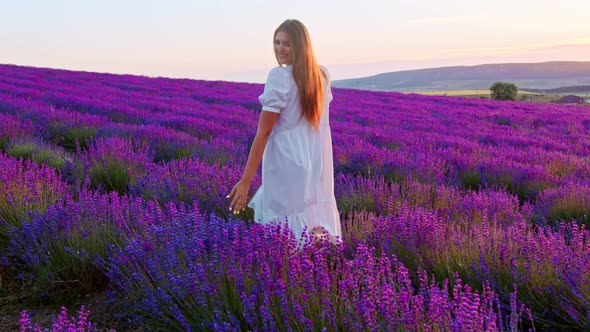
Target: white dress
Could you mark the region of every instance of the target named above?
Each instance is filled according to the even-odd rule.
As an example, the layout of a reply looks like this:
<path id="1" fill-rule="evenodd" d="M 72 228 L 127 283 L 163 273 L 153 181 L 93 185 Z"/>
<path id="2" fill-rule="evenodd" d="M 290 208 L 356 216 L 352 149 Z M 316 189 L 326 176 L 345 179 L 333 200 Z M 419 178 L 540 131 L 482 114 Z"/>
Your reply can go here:
<path id="1" fill-rule="evenodd" d="M 325 91 L 325 100 L 318 130 L 314 130 L 304 116 L 300 120 L 301 112 L 297 86 L 292 75 L 292 66 L 273 68 L 268 75 L 263 94 L 258 97 L 263 110 L 280 114 L 267 141 L 262 160 L 262 184 L 248 204 L 254 211 L 254 220 L 259 223 L 286 222 L 298 240 L 306 227 L 309 232 L 319 226 L 324 228 L 330 235 L 332 241 L 339 241 L 342 235 L 339 215 L 334 194 L 334 176 L 331 132 L 329 124 L 329 104 L 332 99 L 329 74 L 326 68 L 322 68 L 328 79 L 324 81 Z"/>

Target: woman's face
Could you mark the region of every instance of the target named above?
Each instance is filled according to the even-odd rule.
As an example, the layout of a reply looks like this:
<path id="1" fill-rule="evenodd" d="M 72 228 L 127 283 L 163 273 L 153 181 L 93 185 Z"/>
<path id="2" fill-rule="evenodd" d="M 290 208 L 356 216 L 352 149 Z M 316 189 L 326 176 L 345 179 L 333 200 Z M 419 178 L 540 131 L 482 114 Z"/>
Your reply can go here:
<path id="1" fill-rule="evenodd" d="M 276 33 L 274 41 L 274 50 L 277 57 L 281 65 L 293 65 L 293 53 L 289 37 L 287 33 L 283 31 L 280 31 Z"/>

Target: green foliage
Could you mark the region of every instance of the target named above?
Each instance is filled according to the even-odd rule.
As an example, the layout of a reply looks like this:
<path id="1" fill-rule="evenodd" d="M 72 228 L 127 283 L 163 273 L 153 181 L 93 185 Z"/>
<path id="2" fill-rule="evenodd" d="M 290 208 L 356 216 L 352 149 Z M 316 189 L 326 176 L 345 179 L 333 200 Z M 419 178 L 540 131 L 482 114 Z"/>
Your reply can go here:
<path id="1" fill-rule="evenodd" d="M 193 148 L 187 147 L 182 147 L 178 145 L 173 142 L 159 142 L 153 146 L 152 149 L 154 152 L 154 162 L 159 163 L 163 162 L 166 163 L 171 161 L 180 159 L 185 158 L 191 158 Z"/>
<path id="2" fill-rule="evenodd" d="M 345 218 L 354 211 L 363 211 L 373 212 L 377 215 L 386 214 L 388 199 L 398 198 L 400 190 L 400 185 L 396 183 L 387 183 L 382 175 L 372 176 L 342 176 L 337 183 L 337 192 L 341 194 L 337 198 L 339 208 Z M 386 192 L 389 194 L 377 194 L 381 192 Z"/>
<path id="3" fill-rule="evenodd" d="M 581 225 L 586 225 L 587 228 L 590 228 L 590 207 L 588 206 L 588 202 L 578 201 L 561 201 L 557 202 L 550 212 L 550 216 L 549 220 L 554 224 L 557 224 L 561 221 L 574 221 Z"/>
<path id="4" fill-rule="evenodd" d="M 586 185 L 574 184 L 576 185 L 568 185 L 556 188 L 549 188 L 539 195 L 540 197 L 536 205 L 537 217 L 541 223 L 547 223 L 552 226 L 559 227 L 560 222 L 576 222 L 578 225 L 586 227 L 586 229 L 590 228 L 590 187 Z"/>
<path id="5" fill-rule="evenodd" d="M 9 144 L 8 148 L 6 149 L 7 155 L 11 156 L 17 159 L 31 160 L 39 164 L 44 164 L 55 169 L 63 169 L 69 157 L 62 151 L 58 151 L 49 146 L 42 143 L 30 140 L 23 141 L 19 141 Z"/>
<path id="6" fill-rule="evenodd" d="M 28 220 L 29 216 L 29 207 L 19 202 L 15 204 L 3 197 L 0 200 L 0 219 L 3 223 L 0 223 L 0 248 L 5 248 L 8 241 L 8 234 L 7 225 L 13 225 L 20 226 L 22 222 Z M 39 210 L 48 208 L 40 204 Z"/>
<path id="7" fill-rule="evenodd" d="M 518 91 L 517 87 L 514 83 L 499 81 L 493 84 L 490 88 L 491 94 L 491 98 L 495 100 L 510 100 L 515 101 L 517 97 Z"/>
<path id="8" fill-rule="evenodd" d="M 118 160 L 112 160 L 107 162 L 97 163 L 90 168 L 89 175 L 92 187 L 96 189 L 100 187 L 106 191 L 116 191 L 119 193 L 124 193 L 126 192 L 131 181 L 131 176 L 128 167 L 124 161 Z"/>
<path id="9" fill-rule="evenodd" d="M 96 135 L 97 129 L 92 127 L 81 127 L 79 128 L 70 128 L 65 132 L 64 139 L 64 148 L 72 151 L 76 149 L 76 144 L 79 144 L 80 148 L 85 149 L 87 148 L 87 143 L 90 139 Z"/>
<path id="10" fill-rule="evenodd" d="M 96 263 L 96 257 L 106 257 L 107 247 L 112 244 L 123 242 L 111 225 L 100 225 L 78 230 L 51 240 L 45 243 L 47 249 L 50 254 L 43 264 L 34 265 L 35 284 L 42 292 L 46 292 L 50 289 L 62 288 L 66 287 L 86 293 L 102 288 L 107 282 L 106 277 Z M 83 225 L 76 225 L 76 227 L 83 227 Z"/>
<path id="11" fill-rule="evenodd" d="M 507 118 L 499 118 L 495 120 L 498 125 L 508 126 L 511 126 L 511 120 Z"/>
<path id="12" fill-rule="evenodd" d="M 130 185 L 135 184 L 137 176 L 143 173 L 153 160 L 153 155 L 149 150 L 148 146 L 142 143 L 134 143 L 118 137 L 112 137 L 108 138 L 98 138 L 91 142 L 86 142 L 88 150 L 78 150 L 78 154 L 77 159 L 73 166 L 68 170 L 76 181 L 83 182 L 88 178 L 92 188 L 102 190 L 106 192 L 115 191 L 120 194 L 127 193 Z"/>
<path id="13" fill-rule="evenodd" d="M 478 169 L 466 169 L 466 170 L 460 173 L 459 176 L 460 181 L 464 188 L 471 190 L 478 190 L 478 189 L 482 184 L 482 182 L 479 174 L 477 170 Z"/>
<path id="14" fill-rule="evenodd" d="M 1 136 L 0 134 L 0 151 L 6 151 L 7 143 L 8 145 L 9 137 L 7 136 Z"/>
<path id="15" fill-rule="evenodd" d="M 97 129 L 93 127 L 68 127 L 64 124 L 55 122 L 48 126 L 49 138 L 50 142 L 61 146 L 69 151 L 76 151 L 78 144 L 81 149 L 86 149 L 89 141 L 97 134 Z"/>

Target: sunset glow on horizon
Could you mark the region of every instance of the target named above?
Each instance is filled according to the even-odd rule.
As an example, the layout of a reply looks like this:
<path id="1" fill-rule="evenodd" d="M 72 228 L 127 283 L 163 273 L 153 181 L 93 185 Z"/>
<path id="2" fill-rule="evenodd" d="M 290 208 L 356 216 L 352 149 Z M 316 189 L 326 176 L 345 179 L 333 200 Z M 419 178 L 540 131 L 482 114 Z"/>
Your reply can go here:
<path id="1" fill-rule="evenodd" d="M 4 4 L 0 16 L 0 63 L 90 71 L 215 80 L 263 82 L 269 69 L 276 65 L 271 43 L 274 30 L 285 18 L 300 19 L 308 27 L 318 61 L 329 68 L 334 79 L 367 76 L 390 71 L 457 65 L 472 65 L 488 63 L 562 61 L 590 61 L 590 3 L 581 0 L 556 2 L 543 0 L 508 1 L 504 0 L 482 3 L 460 0 L 445 1 L 444 5 L 434 1 L 368 1 L 362 6 L 351 0 L 318 2 L 309 0 L 288 2 L 256 1 L 173 0 L 169 1 L 89 1 L 83 2 L 60 0 L 50 2 L 30 0 Z"/>

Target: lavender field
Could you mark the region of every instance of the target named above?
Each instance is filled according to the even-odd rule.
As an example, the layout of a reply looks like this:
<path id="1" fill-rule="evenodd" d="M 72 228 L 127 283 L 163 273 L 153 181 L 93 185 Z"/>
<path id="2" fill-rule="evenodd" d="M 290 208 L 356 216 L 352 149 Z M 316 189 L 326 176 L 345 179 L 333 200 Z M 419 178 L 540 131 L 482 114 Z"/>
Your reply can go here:
<path id="1" fill-rule="evenodd" d="M 107 293 L 109 307 L 116 311 L 109 322 L 94 321 L 92 313 L 83 316 L 96 323 L 99 329 L 189 331 L 209 330 L 230 331 L 450 331 L 589 330 L 590 322 L 590 108 L 564 106 L 334 89 L 330 113 L 334 150 L 335 192 L 343 227 L 343 245 L 316 247 L 309 238 L 302 250 L 291 233 L 282 226 L 253 224 L 251 210 L 236 216 L 229 213 L 226 196 L 241 176 L 258 123 L 262 85 L 93 73 L 0 65 L 0 301 L 22 309 L 42 304 L 56 308 L 86 294 Z M 250 186 L 252 196 L 261 183 L 260 173 Z M 33 329 L 29 317 L 21 319 L 23 329 Z"/>

